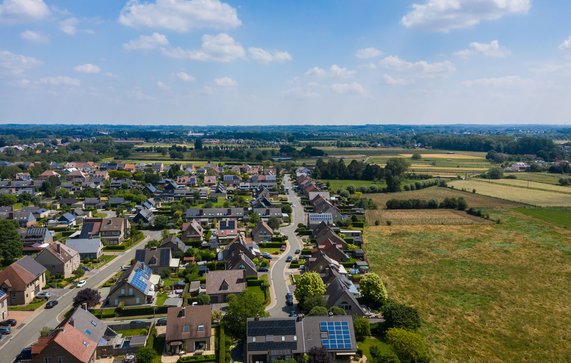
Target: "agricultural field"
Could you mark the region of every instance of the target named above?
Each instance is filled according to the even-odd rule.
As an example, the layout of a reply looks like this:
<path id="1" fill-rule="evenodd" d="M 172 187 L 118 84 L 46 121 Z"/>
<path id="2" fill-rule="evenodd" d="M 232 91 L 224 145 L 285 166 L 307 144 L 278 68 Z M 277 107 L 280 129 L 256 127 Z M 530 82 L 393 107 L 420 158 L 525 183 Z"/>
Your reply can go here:
<path id="1" fill-rule="evenodd" d="M 514 172 L 512 173 L 505 173 L 506 176 L 515 176 L 519 180 L 526 180 L 535 182 L 542 183 L 557 185 L 559 184 L 559 179 L 565 176 L 560 174 L 547 173 L 543 173 L 521 172 Z"/>
<path id="2" fill-rule="evenodd" d="M 539 190 L 550 191 L 567 194 L 571 194 L 571 186 L 561 186 L 532 181 L 508 179 L 483 179 L 482 181 L 490 183 L 517 187 L 522 188 L 528 190 Z"/>
<path id="3" fill-rule="evenodd" d="M 382 182 L 367 180 L 344 180 L 324 179 L 320 179 L 324 183 L 329 183 L 331 190 L 346 189 L 350 186 L 353 186 L 354 188 L 367 187 L 374 185 L 379 188 L 385 188 L 386 184 L 384 181 Z"/>
<path id="4" fill-rule="evenodd" d="M 465 199 L 469 207 L 478 208 L 510 208 L 523 206 L 523 204 L 464 191 L 448 188 L 434 186 L 432 187 L 419 190 L 398 192 L 399 193 L 388 193 L 366 194 L 365 197 L 370 198 L 376 203 L 379 209 L 382 209 L 386 207 L 386 202 L 391 199 L 397 199 L 401 200 L 412 199 L 427 200 L 434 199 L 441 203 L 446 198 L 459 198 L 461 197 Z"/>
<path id="5" fill-rule="evenodd" d="M 415 209 L 411 210 L 368 210 L 366 216 L 368 225 L 374 225 L 378 220 L 381 225 L 464 225 L 488 223 L 493 223 L 485 219 L 469 215 L 463 211 L 444 209 Z"/>
<path id="6" fill-rule="evenodd" d="M 365 250 L 372 270 L 382 275 L 391 298 L 419 309 L 423 321 L 422 331 L 436 362 L 569 362 L 571 358 L 571 304 L 571 230 L 544 221 L 545 209 L 529 209 L 521 213 L 519 209 L 486 209 L 493 219 L 501 219 L 501 224 L 492 223 L 475 225 L 370 226 L 365 229 Z M 529 217 L 534 212 L 540 216 Z"/>
<path id="7" fill-rule="evenodd" d="M 528 216 L 539 219 L 557 226 L 565 228 L 571 229 L 571 209 L 565 208 L 518 208 L 517 211 Z"/>
<path id="8" fill-rule="evenodd" d="M 449 182 L 449 186 L 463 190 L 471 191 L 475 190 L 476 193 L 493 197 L 536 206 L 551 207 L 564 206 L 571 206 L 571 194 L 567 194 L 556 191 L 539 190 L 535 189 L 531 190 L 526 188 L 510 185 L 499 184 L 481 180 L 472 179 L 470 180 L 457 180 Z M 541 184 L 546 187 L 554 187 L 554 186 L 546 184 Z M 518 180 L 507 180 L 511 182 Z"/>

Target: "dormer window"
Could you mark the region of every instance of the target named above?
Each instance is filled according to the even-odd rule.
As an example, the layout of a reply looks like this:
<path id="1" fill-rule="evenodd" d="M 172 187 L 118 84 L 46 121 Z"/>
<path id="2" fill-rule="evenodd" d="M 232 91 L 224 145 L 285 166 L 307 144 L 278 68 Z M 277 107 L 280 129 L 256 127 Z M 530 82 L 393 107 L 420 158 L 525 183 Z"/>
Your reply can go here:
<path id="1" fill-rule="evenodd" d="M 158 262 L 157 261 L 155 257 L 153 257 L 149 260 L 148 264 L 150 265 L 154 265 Z"/>

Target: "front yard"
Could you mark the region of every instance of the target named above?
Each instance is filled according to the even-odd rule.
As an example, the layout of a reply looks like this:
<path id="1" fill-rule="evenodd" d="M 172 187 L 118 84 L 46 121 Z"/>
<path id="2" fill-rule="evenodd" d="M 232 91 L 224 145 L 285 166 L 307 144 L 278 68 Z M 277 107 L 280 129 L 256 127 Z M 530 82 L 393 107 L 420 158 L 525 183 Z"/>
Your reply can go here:
<path id="1" fill-rule="evenodd" d="M 47 300 L 38 298 L 34 298 L 32 302 L 31 301 L 28 305 L 8 306 L 8 310 L 13 311 L 34 311 L 45 304 Z"/>

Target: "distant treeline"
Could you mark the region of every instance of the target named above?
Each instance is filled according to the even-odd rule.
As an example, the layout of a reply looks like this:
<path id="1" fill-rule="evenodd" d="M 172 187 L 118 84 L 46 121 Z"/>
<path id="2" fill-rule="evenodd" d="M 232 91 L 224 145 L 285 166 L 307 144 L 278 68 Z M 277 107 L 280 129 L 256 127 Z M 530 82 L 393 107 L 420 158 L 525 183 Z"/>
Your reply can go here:
<path id="1" fill-rule="evenodd" d="M 403 200 L 397 199 L 391 199 L 386 202 L 387 209 L 449 209 L 466 210 L 468 206 L 464 198 L 461 197 L 457 198 L 446 198 L 440 203 L 434 199 L 427 200 L 415 199 L 407 199 Z"/>

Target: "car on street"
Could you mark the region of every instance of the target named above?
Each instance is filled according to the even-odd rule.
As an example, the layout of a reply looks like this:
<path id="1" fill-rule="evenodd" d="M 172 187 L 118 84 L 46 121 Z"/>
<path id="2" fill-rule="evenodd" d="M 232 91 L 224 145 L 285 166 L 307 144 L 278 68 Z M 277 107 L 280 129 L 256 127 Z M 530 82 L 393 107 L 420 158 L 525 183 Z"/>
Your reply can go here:
<path id="1" fill-rule="evenodd" d="M 18 355 L 14 361 L 15 363 L 23 361 L 31 360 L 32 356 L 32 349 L 31 347 L 27 347 L 23 349 L 22 350 Z"/>
<path id="2" fill-rule="evenodd" d="M 295 252 L 295 254 L 300 254 L 301 252 L 301 250 L 300 249 L 296 249 Z"/>
<path id="3" fill-rule="evenodd" d="M 291 293 L 287 293 L 286 296 L 286 304 L 290 306 L 293 305 L 293 294 Z"/>
<path id="4" fill-rule="evenodd" d="M 272 257 L 269 252 L 263 252 L 262 255 L 263 258 L 268 259 L 272 259 Z"/>
<path id="5" fill-rule="evenodd" d="M 269 271 L 268 267 L 263 266 L 258 268 L 258 272 L 267 272 Z"/>
<path id="6" fill-rule="evenodd" d="M 82 264 L 81 268 L 85 271 L 87 272 L 92 271 L 90 270 L 92 269 L 87 266 L 83 266 Z"/>
<path id="7" fill-rule="evenodd" d="M 77 283 L 76 287 L 79 288 L 80 288 L 86 285 L 86 280 L 81 280 Z"/>
<path id="8" fill-rule="evenodd" d="M 166 326 L 167 324 L 167 318 L 161 318 L 157 320 L 156 325 L 157 326 Z"/>
<path id="9" fill-rule="evenodd" d="M 52 301 L 48 301 L 45 307 L 46 309 L 50 309 L 56 306 L 57 304 L 58 306 L 58 301 L 56 300 L 50 300 Z"/>
<path id="10" fill-rule="evenodd" d="M 287 246 L 286 248 L 286 245 L 281 245 L 281 248 L 280 249 L 282 252 L 286 250 Z"/>
<path id="11" fill-rule="evenodd" d="M 1 322 L 0 321 L 0 326 L 8 326 L 12 327 L 17 325 L 17 321 L 14 319 L 8 319 Z"/>
<path id="12" fill-rule="evenodd" d="M 124 265 L 122 266 L 121 267 L 121 271 L 125 271 L 129 269 L 131 267 L 128 265 Z"/>
<path id="13" fill-rule="evenodd" d="M 293 258 L 291 255 L 288 255 L 286 259 L 286 262 L 292 262 Z"/>
<path id="14" fill-rule="evenodd" d="M 0 327 L 0 334 L 2 335 L 6 335 L 11 334 L 11 328 L 9 327 Z"/>
<path id="15" fill-rule="evenodd" d="M 48 291 L 42 291 L 34 296 L 38 297 L 36 298 L 40 298 L 49 299 L 50 297 L 50 292 Z"/>

